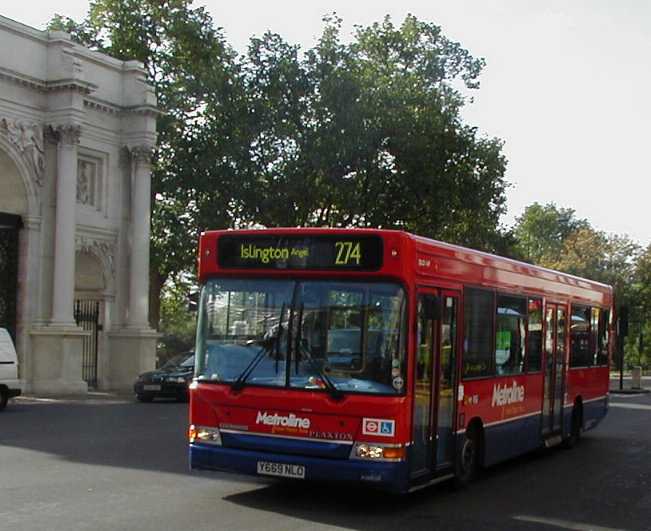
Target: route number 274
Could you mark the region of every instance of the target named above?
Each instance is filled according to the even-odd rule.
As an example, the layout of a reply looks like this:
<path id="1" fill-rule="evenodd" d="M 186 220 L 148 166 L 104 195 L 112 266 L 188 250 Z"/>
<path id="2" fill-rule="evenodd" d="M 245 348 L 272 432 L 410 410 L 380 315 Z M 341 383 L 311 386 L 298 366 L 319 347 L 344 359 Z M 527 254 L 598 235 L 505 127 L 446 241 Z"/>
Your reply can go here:
<path id="1" fill-rule="evenodd" d="M 355 243 L 349 241 L 335 242 L 336 256 L 335 265 L 360 265 L 361 259 L 361 245 L 359 242 Z"/>

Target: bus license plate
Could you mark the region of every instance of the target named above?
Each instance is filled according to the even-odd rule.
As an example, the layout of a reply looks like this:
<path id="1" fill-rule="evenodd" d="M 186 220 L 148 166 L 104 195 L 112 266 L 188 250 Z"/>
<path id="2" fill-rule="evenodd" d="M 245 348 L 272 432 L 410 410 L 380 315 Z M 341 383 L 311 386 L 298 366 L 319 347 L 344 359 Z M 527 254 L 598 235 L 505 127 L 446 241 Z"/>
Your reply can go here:
<path id="1" fill-rule="evenodd" d="M 300 479 L 305 479 L 305 465 L 288 464 L 258 461 L 257 464 L 257 474 L 281 477 Z"/>

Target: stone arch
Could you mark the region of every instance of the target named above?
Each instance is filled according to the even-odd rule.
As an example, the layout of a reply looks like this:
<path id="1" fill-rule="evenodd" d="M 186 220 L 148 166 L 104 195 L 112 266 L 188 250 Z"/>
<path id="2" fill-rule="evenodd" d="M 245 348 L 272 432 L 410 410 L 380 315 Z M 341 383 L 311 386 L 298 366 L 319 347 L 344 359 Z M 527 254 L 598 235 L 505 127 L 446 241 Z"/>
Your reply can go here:
<path id="1" fill-rule="evenodd" d="M 16 347 L 19 358 L 21 378 L 28 378 L 31 372 L 31 359 L 25 355 L 29 348 L 28 324 L 31 317 L 29 301 L 39 294 L 34 292 L 37 281 L 35 274 L 36 268 L 29 265 L 38 263 L 38 259 L 29 248 L 36 233 L 40 224 L 40 210 L 37 186 L 38 178 L 17 146 L 4 134 L 0 126 L 0 213 L 20 215 L 24 225 L 18 234 L 17 285 L 15 313 L 16 317 Z"/>
<path id="2" fill-rule="evenodd" d="M 106 287 L 106 277 L 103 264 L 101 259 L 93 253 L 83 250 L 76 252 L 75 283 L 75 292 L 80 294 L 93 293 L 103 297 Z"/>
<path id="3" fill-rule="evenodd" d="M 37 179 L 19 151 L 4 137 L 0 134 L 0 211 L 32 218 L 40 217 L 37 188 Z"/>
<path id="4" fill-rule="evenodd" d="M 114 243 L 109 241 L 90 239 L 85 236 L 76 236 L 76 267 L 75 292 L 94 292 L 107 299 L 111 299 L 115 296 Z"/>

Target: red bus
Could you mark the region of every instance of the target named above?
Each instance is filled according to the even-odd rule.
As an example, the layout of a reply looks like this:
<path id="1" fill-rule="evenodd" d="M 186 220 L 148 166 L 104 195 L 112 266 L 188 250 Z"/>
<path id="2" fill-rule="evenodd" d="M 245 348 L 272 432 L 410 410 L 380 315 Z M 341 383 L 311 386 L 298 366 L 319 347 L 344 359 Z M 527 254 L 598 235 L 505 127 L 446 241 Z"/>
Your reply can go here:
<path id="1" fill-rule="evenodd" d="M 612 339 L 612 289 L 607 285 L 398 231 L 365 229 L 277 229 L 238 231 L 210 231 L 201 235 L 199 254 L 200 296 L 194 380 L 190 392 L 190 467 L 309 480 L 335 480 L 358 482 L 397 492 L 407 492 L 454 477 L 464 484 L 481 468 L 541 447 L 576 443 L 582 432 L 596 426 L 608 410 L 609 362 Z"/>

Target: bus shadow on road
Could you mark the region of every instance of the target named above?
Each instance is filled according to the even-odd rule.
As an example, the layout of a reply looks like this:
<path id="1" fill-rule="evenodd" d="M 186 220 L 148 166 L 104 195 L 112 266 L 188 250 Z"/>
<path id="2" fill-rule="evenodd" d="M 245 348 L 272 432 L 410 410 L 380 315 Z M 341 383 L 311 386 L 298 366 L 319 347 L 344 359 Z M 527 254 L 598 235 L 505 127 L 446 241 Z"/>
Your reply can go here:
<path id="1" fill-rule="evenodd" d="M 559 449 L 543 450 L 485 469 L 477 481 L 466 488 L 458 489 L 448 482 L 403 496 L 376 491 L 362 486 L 343 486 L 339 484 L 286 482 L 273 483 L 266 487 L 226 496 L 224 500 L 246 508 L 273 513 L 326 526 L 335 526 L 366 531 L 410 529 L 464 529 L 529 530 L 621 528 L 624 515 L 622 511 L 623 497 L 612 493 L 607 504 L 597 503 L 585 488 L 586 478 L 597 477 L 605 462 L 589 458 L 613 442 L 588 438 L 574 451 Z"/>

